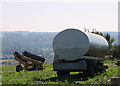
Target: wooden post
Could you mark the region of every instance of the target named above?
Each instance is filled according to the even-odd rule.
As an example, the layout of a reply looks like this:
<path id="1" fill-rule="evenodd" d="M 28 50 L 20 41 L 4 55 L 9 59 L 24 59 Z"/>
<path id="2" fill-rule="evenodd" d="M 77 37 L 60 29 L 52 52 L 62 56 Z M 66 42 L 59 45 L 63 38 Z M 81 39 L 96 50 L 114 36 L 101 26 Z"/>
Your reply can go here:
<path id="1" fill-rule="evenodd" d="M 111 77 L 111 86 L 120 86 L 120 78 L 118 77 Z"/>

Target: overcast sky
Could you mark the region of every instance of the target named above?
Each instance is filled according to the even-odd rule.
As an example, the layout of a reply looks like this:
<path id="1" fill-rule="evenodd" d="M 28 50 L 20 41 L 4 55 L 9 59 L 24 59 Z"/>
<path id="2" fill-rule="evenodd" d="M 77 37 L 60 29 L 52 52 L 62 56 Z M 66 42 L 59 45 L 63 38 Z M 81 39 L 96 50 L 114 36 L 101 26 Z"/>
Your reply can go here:
<path id="1" fill-rule="evenodd" d="M 2 11 L 0 11 L 2 15 L 2 26 L 0 30 L 1 31 L 30 31 L 49 32 L 58 32 L 65 29 L 70 28 L 76 28 L 82 30 L 85 28 L 92 30 L 94 28 L 98 30 L 99 31 L 118 31 L 118 4 L 119 3 L 110 1 L 103 2 L 105 1 L 97 2 L 94 1 L 90 2 L 86 2 L 88 1 L 82 2 L 83 1 L 79 2 L 43 2 L 18 2 L 12 1 L 14 2 L 6 2 L 2 3 L 1 7 Z"/>

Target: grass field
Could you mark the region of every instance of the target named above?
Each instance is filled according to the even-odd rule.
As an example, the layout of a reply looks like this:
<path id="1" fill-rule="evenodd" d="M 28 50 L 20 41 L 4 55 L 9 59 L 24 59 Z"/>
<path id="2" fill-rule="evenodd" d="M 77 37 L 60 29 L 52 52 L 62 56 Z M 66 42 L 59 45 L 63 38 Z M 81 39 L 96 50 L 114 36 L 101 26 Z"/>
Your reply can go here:
<path id="1" fill-rule="evenodd" d="M 94 78 L 87 77 L 83 76 L 78 72 L 71 72 L 71 75 L 70 76 L 58 78 L 56 73 L 57 72 L 53 71 L 53 67 L 52 63 L 45 63 L 44 65 L 45 69 L 44 70 L 36 71 L 28 71 L 24 70 L 21 72 L 16 72 L 16 65 L 6 65 L 2 66 L 2 84 L 69 84 L 73 85 L 84 84 L 110 84 L 109 79 L 110 81 L 110 78 L 114 76 L 115 78 L 115 76 L 120 77 L 120 66 L 116 66 L 115 63 L 119 60 L 115 60 L 111 61 L 107 60 L 103 62 L 105 63 L 104 64 L 108 65 L 108 69 L 104 72 L 101 74 L 96 75 Z"/>

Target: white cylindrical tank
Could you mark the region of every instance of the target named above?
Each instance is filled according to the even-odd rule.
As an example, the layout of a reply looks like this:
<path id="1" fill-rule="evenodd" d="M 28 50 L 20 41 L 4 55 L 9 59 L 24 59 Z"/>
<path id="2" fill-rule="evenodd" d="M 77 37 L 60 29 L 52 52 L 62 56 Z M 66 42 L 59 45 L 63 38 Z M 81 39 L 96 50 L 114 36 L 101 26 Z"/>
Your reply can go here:
<path id="1" fill-rule="evenodd" d="M 83 32 L 77 29 L 67 29 L 57 34 L 53 41 L 53 49 L 55 54 L 56 54 L 59 59 L 72 60 L 78 59 L 83 57 L 84 56 L 100 57 L 104 57 L 107 51 L 109 46 L 108 47 L 108 43 L 105 38 L 99 35 L 95 35 L 97 34 Z"/>

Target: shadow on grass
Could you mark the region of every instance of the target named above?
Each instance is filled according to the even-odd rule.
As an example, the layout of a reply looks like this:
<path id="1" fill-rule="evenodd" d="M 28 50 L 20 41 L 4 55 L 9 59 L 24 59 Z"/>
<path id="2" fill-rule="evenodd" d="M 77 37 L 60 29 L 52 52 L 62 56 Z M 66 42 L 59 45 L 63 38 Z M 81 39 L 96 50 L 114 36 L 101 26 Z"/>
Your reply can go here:
<path id="1" fill-rule="evenodd" d="M 81 73 L 77 73 L 79 74 L 76 74 L 68 76 L 54 77 L 43 80 L 40 81 L 55 81 L 53 82 L 57 81 L 61 81 L 64 82 L 66 80 L 70 82 L 77 81 L 84 81 L 88 80 L 88 79 L 87 75 L 86 77 L 85 74 Z"/>

